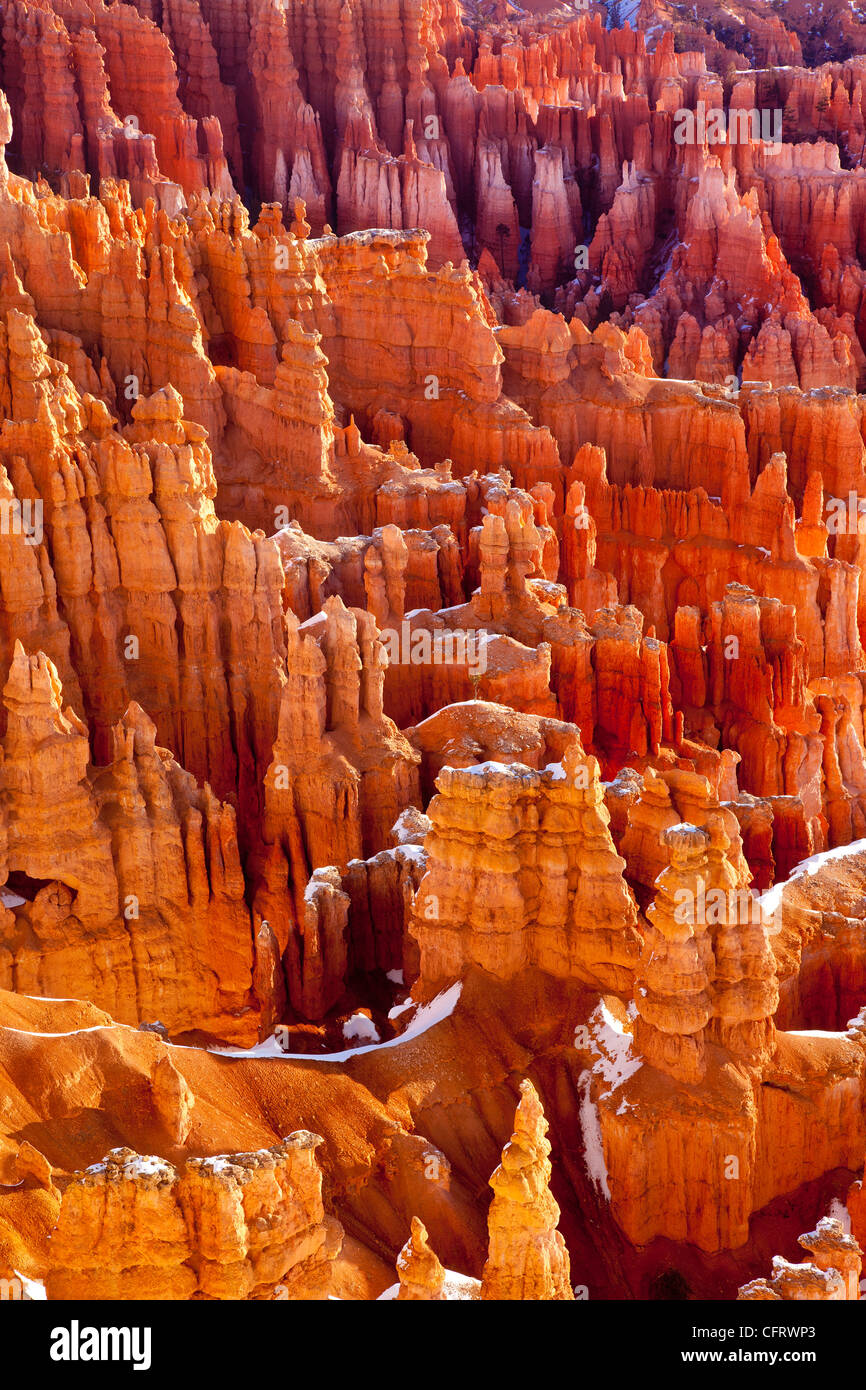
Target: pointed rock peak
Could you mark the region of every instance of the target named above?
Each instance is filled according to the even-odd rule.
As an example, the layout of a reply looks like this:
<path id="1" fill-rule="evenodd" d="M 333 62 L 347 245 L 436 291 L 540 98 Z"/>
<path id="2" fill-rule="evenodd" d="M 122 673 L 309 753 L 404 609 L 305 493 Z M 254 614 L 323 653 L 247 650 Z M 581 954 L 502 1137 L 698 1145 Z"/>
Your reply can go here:
<path id="1" fill-rule="evenodd" d="M 589 770 L 589 782 L 593 783 L 597 779 L 598 765 L 594 758 L 588 759 L 584 752 L 580 739 L 576 738 L 566 749 L 562 759 L 563 766 L 568 780 L 572 783 L 585 784 L 586 771 Z"/>
<path id="2" fill-rule="evenodd" d="M 516 1110 L 514 1126 L 515 1135 L 524 1135 L 534 1143 L 540 1142 L 546 1134 L 548 1126 L 541 1102 L 535 1087 L 529 1079 L 523 1079 L 520 1084 L 521 1097 Z"/>
<path id="3" fill-rule="evenodd" d="M 310 235 L 311 225 L 306 219 L 306 203 L 301 197 L 295 197 L 293 207 L 294 215 L 290 230 L 292 235 L 298 240 L 304 240 Z"/>
<path id="4" fill-rule="evenodd" d="M 11 140 L 13 128 L 12 123 L 11 110 L 8 101 L 4 92 L 0 91 L 0 146 L 8 145 Z"/>
<path id="5" fill-rule="evenodd" d="M 142 707 L 135 701 L 131 701 L 122 717 L 121 724 L 132 733 L 134 752 L 136 756 L 145 756 L 153 754 L 155 748 L 156 732 L 156 725 Z"/>
<path id="6" fill-rule="evenodd" d="M 11 711 L 15 706 L 52 707 L 60 717 L 62 706 L 62 685 L 56 668 L 48 656 L 41 651 L 31 655 L 27 654 L 20 640 L 16 640 L 11 667 L 3 692 L 5 706 Z"/>
<path id="7" fill-rule="evenodd" d="M 411 1222 L 411 1230 L 410 1239 L 407 1245 L 412 1247 L 417 1251 L 421 1252 L 429 1249 L 428 1240 L 428 1233 L 423 1223 L 417 1216 L 413 1216 Z"/>
<path id="8" fill-rule="evenodd" d="M 772 497 L 779 500 L 788 500 L 787 481 L 787 458 L 784 452 L 778 452 L 773 454 L 768 462 L 756 480 L 755 491 L 756 496 Z"/>
<path id="9" fill-rule="evenodd" d="M 403 532 L 400 527 L 392 523 L 387 523 L 382 529 L 382 549 L 388 555 L 403 558 L 408 557 L 409 551 Z"/>
<path id="10" fill-rule="evenodd" d="M 333 594 L 327 597 L 322 606 L 322 610 L 330 619 L 332 618 L 337 621 L 342 621 L 349 611 L 344 602 L 342 597 L 338 594 Z"/>
<path id="11" fill-rule="evenodd" d="M 418 1217 L 412 1217 L 410 1237 L 402 1249 L 397 1260 L 397 1271 L 400 1284 L 399 1300 L 441 1300 L 445 1276 L 445 1272 L 437 1256 L 429 1247 L 426 1228 Z"/>
<path id="12" fill-rule="evenodd" d="M 811 525 L 816 525 L 822 523 L 824 516 L 824 498 L 823 475 L 817 470 L 809 476 L 804 489 L 802 508 L 802 517 L 804 522 Z"/>

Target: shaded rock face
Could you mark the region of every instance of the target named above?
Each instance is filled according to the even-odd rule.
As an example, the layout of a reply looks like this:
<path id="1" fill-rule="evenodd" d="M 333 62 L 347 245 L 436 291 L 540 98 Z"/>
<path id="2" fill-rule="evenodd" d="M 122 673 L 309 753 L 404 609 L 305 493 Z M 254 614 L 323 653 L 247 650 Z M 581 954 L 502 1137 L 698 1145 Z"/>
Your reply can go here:
<path id="1" fill-rule="evenodd" d="M 49 1298 L 571 1300 L 573 1276 L 593 1298 L 667 1292 L 771 1301 L 857 1298 L 864 1222 L 866 1039 L 866 512 L 865 29 L 852 6 L 736 0 L 677 9 L 643 0 L 621 29 L 615 15 L 447 0 L 139 0 L 9 0 L 0 53 L 0 1272 L 46 1279 Z M 772 1235 L 795 1218 L 806 1258 Z"/>
<path id="2" fill-rule="evenodd" d="M 197 1028 L 240 1041 L 254 1041 L 258 1028 L 252 989 L 252 941 L 234 811 L 182 770 L 168 751 L 155 746 L 155 726 L 139 705 L 132 703 L 112 731 L 113 757 L 107 768 L 91 767 L 86 728 L 69 707 L 64 707 L 57 669 L 44 654 L 28 657 L 18 642 L 3 695 L 7 717 L 0 782 L 5 873 L 27 896 L 13 893 L 14 907 L 4 907 L 0 938 L 0 983 L 23 993 L 87 998 L 126 1024 L 159 1017 L 172 1033 Z"/>

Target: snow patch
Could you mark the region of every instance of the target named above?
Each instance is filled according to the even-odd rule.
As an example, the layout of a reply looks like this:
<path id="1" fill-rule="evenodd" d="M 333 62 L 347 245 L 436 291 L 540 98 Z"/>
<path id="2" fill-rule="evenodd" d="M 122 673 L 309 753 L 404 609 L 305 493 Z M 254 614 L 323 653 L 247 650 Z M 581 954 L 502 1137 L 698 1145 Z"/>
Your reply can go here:
<path id="1" fill-rule="evenodd" d="M 443 1290 L 446 1299 L 450 1301 L 471 1301 L 477 1299 L 480 1295 L 480 1281 L 470 1276 L 446 1269 Z"/>
<path id="2" fill-rule="evenodd" d="M 862 853 L 866 853 L 866 839 L 859 839 L 847 845 L 837 847 L 806 858 L 793 868 L 788 878 L 765 891 L 759 898 L 763 915 L 770 916 L 781 905 L 783 891 L 786 885 L 804 876 L 814 876 L 828 863 Z"/>
<path id="3" fill-rule="evenodd" d="M 249 1049 L 215 1047 L 207 1049 L 210 1053 L 233 1059 L 258 1059 L 291 1060 L 316 1063 L 344 1062 L 364 1054 L 400 1046 L 421 1036 L 436 1024 L 445 1020 L 453 1013 L 462 991 L 462 982 L 457 982 L 434 998 L 430 1003 L 420 1007 L 415 1017 L 406 1030 L 399 1037 L 382 1042 L 329 1054 L 284 1053 L 273 1036 Z"/>
<path id="4" fill-rule="evenodd" d="M 399 859 L 406 859 L 419 864 L 423 867 L 426 867 L 427 859 L 427 853 L 423 845 L 402 843 L 391 852 Z"/>
<path id="5" fill-rule="evenodd" d="M 233 1166 L 231 1159 L 223 1154 L 202 1159 L 202 1167 L 209 1169 L 214 1174 L 220 1174 L 225 1172 Z"/>
<path id="6" fill-rule="evenodd" d="M 43 1003 L 55 1002 L 60 1003 L 73 1003 L 80 1004 L 82 1000 L 71 997 L 63 997 L 35 996 L 23 994 L 20 997 L 37 1001 Z"/>
<path id="7" fill-rule="evenodd" d="M 122 1176 L 129 1178 L 133 1178 L 162 1175 L 171 1176 L 171 1166 L 163 1159 L 154 1155 L 136 1155 L 124 1160 L 121 1166 Z M 89 1166 L 84 1170 L 86 1174 L 94 1174 L 104 1173 L 109 1165 L 104 1161 Z"/>
<path id="8" fill-rule="evenodd" d="M 590 1038 L 589 1047 L 599 1053 L 590 1070 L 604 1082 L 608 1091 L 614 1091 L 642 1066 L 642 1058 L 632 1054 L 633 1037 L 614 1016 L 602 1000 L 589 1017 L 588 1029 Z"/>
<path id="9" fill-rule="evenodd" d="M 403 970 L 396 969 L 385 973 L 387 979 L 392 983 L 399 985 L 404 985 L 404 975 Z"/>
<path id="10" fill-rule="evenodd" d="M 82 1034 L 105 1030 L 109 1030 L 118 1025 L 110 1024 L 101 1024 L 64 1032 L 38 1032 L 10 1027 L 4 1027 L 4 1031 L 34 1038 L 59 1038 L 77 1036 Z"/>
<path id="11" fill-rule="evenodd" d="M 835 1038 L 837 1039 L 845 1035 L 843 1033 L 830 1031 L 818 1030 L 789 1030 L 785 1030 L 787 1036 L 796 1036 L 808 1038 Z"/>
<path id="12" fill-rule="evenodd" d="M 844 1230 L 847 1234 L 851 1234 L 851 1221 L 850 1214 L 845 1204 L 838 1198 L 834 1198 L 829 1205 L 828 1216 L 839 1221 L 842 1225 Z"/>
<path id="13" fill-rule="evenodd" d="M 347 1040 L 361 1039 L 374 1043 L 380 1041 L 378 1031 L 373 1020 L 362 1013 L 355 1013 L 349 1019 L 344 1021 L 342 1029 L 343 1037 Z"/>
<path id="14" fill-rule="evenodd" d="M 471 774 L 475 776 L 482 776 L 489 772 L 496 772 L 511 773 L 514 769 L 521 765 L 513 764 L 506 764 L 496 761 L 490 760 L 483 763 L 472 765 L 458 769 L 452 769 L 460 772 Z"/>
<path id="15" fill-rule="evenodd" d="M 591 1071 L 585 1070 L 578 1079 L 578 1090 L 580 1097 L 579 1112 L 584 1143 L 584 1160 L 588 1174 L 596 1189 L 610 1202 L 610 1193 L 604 1156 L 601 1129 L 597 1109 L 591 1097 Z"/>
<path id="16" fill-rule="evenodd" d="M 153 1176 L 170 1172 L 165 1161 L 156 1156 L 140 1156 L 124 1161 L 123 1170 L 125 1176 L 136 1177 Z"/>
<path id="17" fill-rule="evenodd" d="M 642 1059 L 632 1053 L 633 1037 L 610 1011 L 602 1000 L 592 1012 L 581 1039 L 581 1025 L 575 1030 L 575 1046 L 596 1053 L 591 1067 L 584 1070 L 578 1079 L 579 1107 L 584 1146 L 584 1160 L 588 1174 L 597 1191 L 609 1201 L 610 1196 L 598 1109 L 592 1098 L 593 1080 L 600 1081 L 606 1094 L 612 1094 L 642 1066 Z M 629 1104 L 624 1096 L 616 1113 L 628 1113 Z"/>
<path id="18" fill-rule="evenodd" d="M 443 1294 L 446 1301 L 477 1301 L 480 1297 L 480 1281 L 470 1276 L 446 1269 L 443 1287 Z M 397 1299 L 400 1289 L 400 1282 L 390 1285 L 375 1301 L 392 1301 Z"/>

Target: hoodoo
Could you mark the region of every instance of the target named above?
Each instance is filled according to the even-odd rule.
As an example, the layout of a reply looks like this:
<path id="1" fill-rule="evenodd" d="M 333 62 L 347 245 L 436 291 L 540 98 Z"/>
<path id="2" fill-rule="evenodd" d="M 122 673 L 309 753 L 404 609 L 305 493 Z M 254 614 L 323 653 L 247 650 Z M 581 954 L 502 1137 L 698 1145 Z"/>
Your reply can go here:
<path id="1" fill-rule="evenodd" d="M 729 1323 L 759 1327 L 762 1303 L 860 1300 L 866 1211 L 866 12 L 844 0 L 639 0 L 7 0 L 0 49 L 0 1296 L 61 1304 L 307 1301 L 377 1301 L 574 1302 L 584 1338 L 604 1335 L 602 1304 L 689 1304 L 687 1348 L 705 1303 L 751 1305 Z M 150 1315 L 117 1313 L 117 1345 Z M 62 1353 L 84 1360 L 80 1315 Z M 771 1348 L 743 1333 L 734 1361 Z"/>

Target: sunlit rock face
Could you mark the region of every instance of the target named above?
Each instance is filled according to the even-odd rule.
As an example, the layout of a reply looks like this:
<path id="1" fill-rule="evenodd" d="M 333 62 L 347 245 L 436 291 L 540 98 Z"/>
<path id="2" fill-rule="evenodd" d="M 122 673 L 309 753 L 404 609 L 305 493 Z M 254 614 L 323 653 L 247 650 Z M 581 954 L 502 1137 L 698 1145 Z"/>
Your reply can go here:
<path id="1" fill-rule="evenodd" d="M 508 0 L 135 0 L 14 0 L 4 8 L 0 97 L 0 1280 L 27 1299 L 376 1301 L 857 1300 L 866 1236 L 866 584 L 865 20 L 850 4 L 664 3 L 512 6 Z"/>

